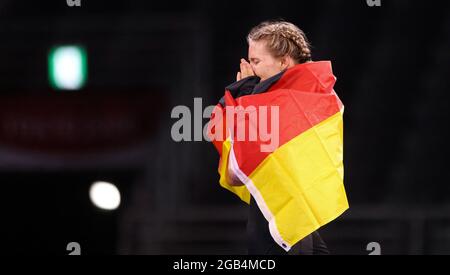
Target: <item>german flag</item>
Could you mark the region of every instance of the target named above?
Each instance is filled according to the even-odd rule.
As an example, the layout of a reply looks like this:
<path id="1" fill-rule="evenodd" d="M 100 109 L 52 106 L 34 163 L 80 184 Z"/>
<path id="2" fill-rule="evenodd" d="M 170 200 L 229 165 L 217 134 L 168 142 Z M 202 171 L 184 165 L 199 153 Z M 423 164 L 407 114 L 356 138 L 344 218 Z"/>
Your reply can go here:
<path id="1" fill-rule="evenodd" d="M 334 220 L 349 208 L 343 181 L 344 176 L 343 157 L 343 105 L 333 89 L 336 79 L 332 72 L 331 61 L 321 61 L 297 65 L 287 70 L 275 84 L 265 93 L 242 96 L 234 99 L 229 91 L 225 91 L 225 106 L 217 105 L 212 114 L 208 132 L 210 138 L 220 154 L 219 170 L 221 186 L 236 194 L 248 204 L 252 195 L 268 222 L 270 232 L 274 240 L 287 252 L 296 243 L 322 226 Z M 251 116 L 265 117 L 267 122 L 272 121 L 276 115 L 278 132 L 276 137 L 278 142 L 272 150 L 260 150 L 272 142 L 260 136 L 262 124 L 253 122 Z M 258 133 L 256 140 L 237 138 L 237 130 L 240 126 Z M 227 118 L 228 107 L 239 107 L 249 111 L 243 116 L 233 116 L 232 124 Z M 226 176 L 229 170 L 245 185 L 235 187 L 229 183 Z M 272 123 L 267 123 L 269 132 L 276 130 Z M 267 111 L 271 109 L 278 110 L 278 113 Z"/>

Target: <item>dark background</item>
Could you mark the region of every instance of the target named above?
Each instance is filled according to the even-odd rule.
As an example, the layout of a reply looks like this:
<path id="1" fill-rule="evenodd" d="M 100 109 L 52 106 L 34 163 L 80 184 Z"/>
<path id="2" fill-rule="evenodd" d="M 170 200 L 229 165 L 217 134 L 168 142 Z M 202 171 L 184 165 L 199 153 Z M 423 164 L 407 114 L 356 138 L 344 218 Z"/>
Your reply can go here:
<path id="1" fill-rule="evenodd" d="M 345 183 L 351 208 L 341 217 L 320 230 L 333 254 L 368 254 L 366 247 L 369 242 L 380 242 L 383 254 L 450 254 L 450 210 L 448 104 L 450 89 L 450 4 L 446 1 L 382 0 L 382 7 L 368 7 L 365 0 L 255 1 L 82 1 L 82 7 L 68 7 L 65 0 L 43 1 L 23 1 L 1 0 L 0 5 L 0 159 L 2 253 L 67 254 L 66 245 L 73 241 L 81 243 L 82 254 L 246 254 L 245 227 L 247 208 L 239 199 L 219 186 L 217 170 L 218 156 L 212 144 L 205 142 L 173 142 L 170 130 L 176 120 L 171 118 L 171 109 L 178 105 L 187 105 L 193 111 L 194 97 L 202 97 L 203 107 L 216 104 L 228 84 L 232 82 L 239 67 L 239 58 L 247 56 L 246 33 L 262 20 L 283 18 L 294 23 L 304 30 L 312 44 L 314 60 L 331 60 L 338 80 L 335 89 L 345 105 Z M 47 54 L 54 45 L 83 44 L 88 54 L 88 84 L 79 91 L 55 91 L 50 87 L 47 72 Z M 91 183 L 98 180 L 109 181 L 117 185 L 122 195 L 122 202 L 118 210 L 110 212 L 98 209 L 90 202 L 88 193 Z"/>

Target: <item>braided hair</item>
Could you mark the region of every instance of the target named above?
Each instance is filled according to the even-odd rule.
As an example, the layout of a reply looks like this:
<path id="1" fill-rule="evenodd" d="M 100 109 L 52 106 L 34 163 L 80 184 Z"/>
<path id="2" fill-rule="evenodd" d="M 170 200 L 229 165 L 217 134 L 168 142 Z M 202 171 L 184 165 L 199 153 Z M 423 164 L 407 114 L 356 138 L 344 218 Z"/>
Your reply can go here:
<path id="1" fill-rule="evenodd" d="M 311 47 L 303 31 L 293 24 L 285 21 L 265 21 L 253 28 L 249 33 L 247 37 L 247 41 L 266 41 L 267 43 L 268 50 L 276 57 L 290 56 L 296 63 L 301 64 L 311 61 Z"/>

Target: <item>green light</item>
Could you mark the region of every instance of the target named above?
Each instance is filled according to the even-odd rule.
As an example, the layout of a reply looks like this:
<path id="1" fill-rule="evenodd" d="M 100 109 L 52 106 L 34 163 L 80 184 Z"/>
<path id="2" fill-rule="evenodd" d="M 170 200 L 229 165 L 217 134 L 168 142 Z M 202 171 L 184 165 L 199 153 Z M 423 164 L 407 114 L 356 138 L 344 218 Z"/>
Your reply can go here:
<path id="1" fill-rule="evenodd" d="M 79 46 L 58 46 L 60 47 L 55 47 L 50 50 L 48 58 L 48 68 L 50 85 L 55 89 L 60 90 L 79 90 L 85 85 L 87 78 L 87 55 L 85 49 Z"/>

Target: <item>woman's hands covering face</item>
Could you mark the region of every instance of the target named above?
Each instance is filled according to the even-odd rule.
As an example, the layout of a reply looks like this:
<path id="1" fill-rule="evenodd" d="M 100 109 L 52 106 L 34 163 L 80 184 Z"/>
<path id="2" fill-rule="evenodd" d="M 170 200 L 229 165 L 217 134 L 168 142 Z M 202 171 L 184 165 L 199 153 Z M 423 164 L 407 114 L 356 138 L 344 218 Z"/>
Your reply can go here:
<path id="1" fill-rule="evenodd" d="M 236 77 L 236 81 L 240 81 L 240 80 L 250 76 L 255 76 L 255 74 L 250 64 L 243 58 L 241 59 L 240 68 L 240 72 L 238 72 Z"/>

